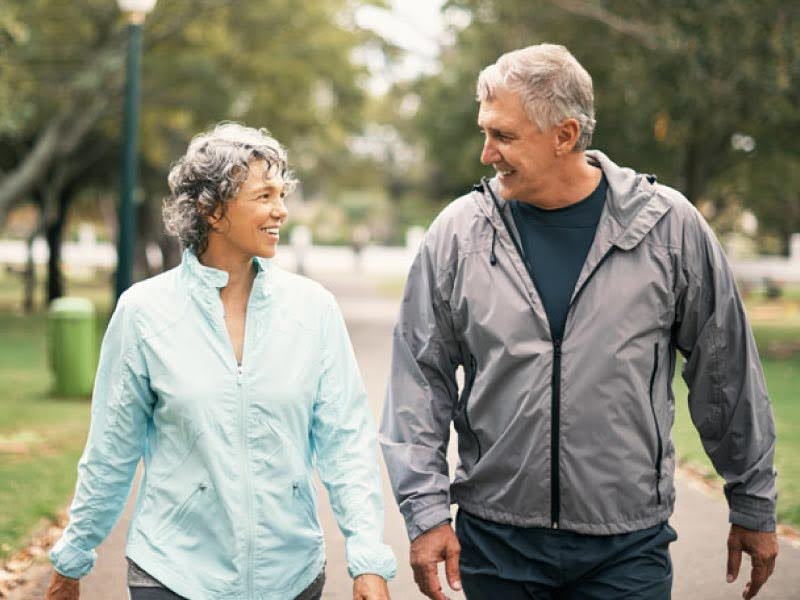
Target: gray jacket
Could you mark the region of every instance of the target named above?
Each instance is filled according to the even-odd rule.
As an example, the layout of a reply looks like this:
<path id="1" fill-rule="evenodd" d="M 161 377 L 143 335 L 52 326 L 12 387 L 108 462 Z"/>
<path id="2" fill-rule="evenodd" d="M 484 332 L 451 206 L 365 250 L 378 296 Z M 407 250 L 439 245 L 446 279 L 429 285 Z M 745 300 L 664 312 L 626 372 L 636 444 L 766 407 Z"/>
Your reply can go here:
<path id="1" fill-rule="evenodd" d="M 646 528 L 667 520 L 673 510 L 675 453 L 670 433 L 674 417 L 673 377 L 678 349 L 687 359 L 682 373 L 690 389 L 689 401 L 692 418 L 715 468 L 725 480 L 731 522 L 755 530 L 775 530 L 774 422 L 754 341 L 729 265 L 705 220 L 681 194 L 646 176 L 616 165 L 600 152 L 589 151 L 586 158 L 602 168 L 609 185 L 601 220 L 572 297 L 563 339 L 553 341 L 540 296 L 525 264 L 507 203 L 483 187 L 452 202 L 431 225 L 410 271 L 393 340 L 392 370 L 381 430 L 381 442 L 392 485 L 411 538 L 449 519 L 451 502 L 480 517 L 509 525 L 560 528 L 586 534 L 616 534 Z M 451 484 L 445 455 L 452 421 L 458 434 L 459 463 Z M 464 378 L 460 393 L 455 371 L 462 366 Z"/>

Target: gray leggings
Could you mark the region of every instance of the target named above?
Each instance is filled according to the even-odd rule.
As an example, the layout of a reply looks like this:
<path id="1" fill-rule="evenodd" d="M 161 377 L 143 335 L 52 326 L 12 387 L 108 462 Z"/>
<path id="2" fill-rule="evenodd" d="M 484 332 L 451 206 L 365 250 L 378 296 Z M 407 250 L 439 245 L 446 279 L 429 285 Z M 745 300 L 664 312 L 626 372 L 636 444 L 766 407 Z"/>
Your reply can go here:
<path id="1" fill-rule="evenodd" d="M 131 600 L 186 600 L 186 599 L 165 588 L 151 587 L 129 587 L 130 596 Z M 324 569 L 311 584 L 297 596 L 296 600 L 320 600 L 325 582 L 325 573 Z"/>

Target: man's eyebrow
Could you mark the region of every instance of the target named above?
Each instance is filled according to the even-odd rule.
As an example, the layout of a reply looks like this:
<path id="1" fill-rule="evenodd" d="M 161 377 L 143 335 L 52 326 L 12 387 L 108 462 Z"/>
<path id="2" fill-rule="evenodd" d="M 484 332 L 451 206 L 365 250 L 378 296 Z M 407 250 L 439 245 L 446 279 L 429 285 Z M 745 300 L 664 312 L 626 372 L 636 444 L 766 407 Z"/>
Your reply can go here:
<path id="1" fill-rule="evenodd" d="M 494 135 L 501 135 L 507 137 L 516 137 L 512 131 L 496 127 L 487 127 L 482 125 L 478 122 L 478 127 L 480 131 L 488 132 Z"/>

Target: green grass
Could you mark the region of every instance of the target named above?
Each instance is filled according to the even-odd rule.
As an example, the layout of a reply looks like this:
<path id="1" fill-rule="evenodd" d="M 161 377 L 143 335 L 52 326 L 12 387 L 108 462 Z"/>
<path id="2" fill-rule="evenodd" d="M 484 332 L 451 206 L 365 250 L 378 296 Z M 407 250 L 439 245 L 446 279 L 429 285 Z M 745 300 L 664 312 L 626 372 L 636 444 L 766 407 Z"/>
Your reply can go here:
<path id="1" fill-rule="evenodd" d="M 776 466 L 778 473 L 778 521 L 800 527 L 800 443 L 800 404 L 796 401 L 797 391 L 800 387 L 800 353 L 782 360 L 766 358 L 762 362 L 775 417 L 777 431 Z M 676 397 L 676 416 L 673 434 L 677 453 L 682 461 L 686 461 L 704 473 L 710 479 L 719 481 L 703 449 L 690 417 L 687 398 L 687 389 L 680 375 L 676 375 L 674 388 Z"/>
<path id="2" fill-rule="evenodd" d="M 86 399 L 57 399 L 50 395 L 51 378 L 48 370 L 46 351 L 46 322 L 43 315 L 19 316 L 0 314 L 0 329 L 3 333 L 0 351 L 0 479 L 4 483 L 0 488 L 0 558 L 4 558 L 14 549 L 22 544 L 35 526 L 43 519 L 52 519 L 70 495 L 76 479 L 76 466 L 88 428 L 90 405 Z"/>

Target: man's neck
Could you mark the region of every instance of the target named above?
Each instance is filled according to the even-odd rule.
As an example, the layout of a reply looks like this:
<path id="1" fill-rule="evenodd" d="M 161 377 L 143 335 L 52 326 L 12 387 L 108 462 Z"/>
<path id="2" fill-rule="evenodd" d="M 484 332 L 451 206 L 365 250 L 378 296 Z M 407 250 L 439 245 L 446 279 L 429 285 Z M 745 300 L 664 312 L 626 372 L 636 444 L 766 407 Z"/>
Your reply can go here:
<path id="1" fill-rule="evenodd" d="M 602 176 L 602 170 L 588 163 L 583 152 L 579 152 L 563 157 L 554 171 L 550 180 L 535 197 L 526 199 L 521 198 L 517 199 L 545 210 L 552 210 L 566 207 L 575 204 L 588 197 L 597 188 Z"/>

